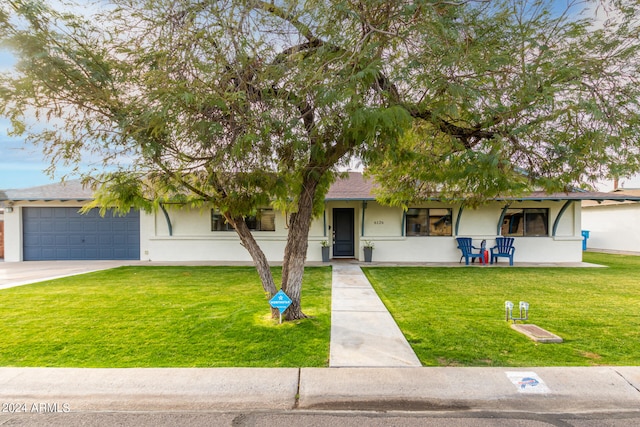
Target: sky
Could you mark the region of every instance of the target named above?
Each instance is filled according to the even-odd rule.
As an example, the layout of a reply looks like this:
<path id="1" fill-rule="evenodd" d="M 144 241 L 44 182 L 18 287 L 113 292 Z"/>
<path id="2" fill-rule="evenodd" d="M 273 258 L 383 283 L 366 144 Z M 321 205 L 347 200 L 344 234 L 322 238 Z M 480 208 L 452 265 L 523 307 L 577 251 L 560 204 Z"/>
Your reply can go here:
<path id="1" fill-rule="evenodd" d="M 26 188 L 59 182 L 63 174 L 69 172 L 71 168 L 60 168 L 59 172 L 53 178 L 44 171 L 51 165 L 45 160 L 41 149 L 33 145 L 25 143 L 24 139 L 8 135 L 10 120 L 0 116 L 0 190 Z M 0 48 L 0 73 L 10 72 L 17 61 L 11 53 Z M 94 8 L 97 0 L 78 0 L 77 2 L 86 4 L 88 9 Z M 49 0 L 49 4 L 54 7 L 59 6 L 58 0 Z"/>
<path id="2" fill-rule="evenodd" d="M 38 148 L 32 145 L 27 145 L 22 139 L 8 135 L 9 123 L 7 119 L 0 117 L 0 190 L 24 188 L 49 184 L 59 181 L 62 173 L 69 172 L 63 168 L 53 179 L 44 172 L 49 165 Z M 10 71 L 15 63 L 15 59 L 9 52 L 0 50 L 0 73 Z M 640 176 L 620 180 L 620 186 L 627 188 L 640 188 Z M 597 188 L 601 191 L 609 191 L 613 189 L 613 182 L 604 180 Z M 566 5 L 566 0 L 557 0 L 558 7 Z"/>

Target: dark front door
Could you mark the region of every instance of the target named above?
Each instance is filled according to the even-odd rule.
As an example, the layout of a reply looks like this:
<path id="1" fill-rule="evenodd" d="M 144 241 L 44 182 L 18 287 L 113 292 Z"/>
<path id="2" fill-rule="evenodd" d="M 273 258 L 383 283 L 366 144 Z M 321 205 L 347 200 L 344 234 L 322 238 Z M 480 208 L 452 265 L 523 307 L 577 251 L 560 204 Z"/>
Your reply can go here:
<path id="1" fill-rule="evenodd" d="M 354 257 L 354 208 L 335 208 L 333 211 L 333 257 Z"/>

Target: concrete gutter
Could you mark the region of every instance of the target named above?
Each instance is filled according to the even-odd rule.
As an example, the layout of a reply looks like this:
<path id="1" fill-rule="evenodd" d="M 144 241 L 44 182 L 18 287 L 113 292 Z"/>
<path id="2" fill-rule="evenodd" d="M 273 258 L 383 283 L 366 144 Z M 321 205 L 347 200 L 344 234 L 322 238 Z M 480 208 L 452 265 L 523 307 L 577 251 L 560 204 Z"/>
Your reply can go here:
<path id="1" fill-rule="evenodd" d="M 640 411 L 640 367 L 569 368 L 421 368 L 389 369 L 302 369 L 299 408 L 323 408 L 373 410 L 409 410 L 420 411 L 449 410 L 522 411 L 543 413 L 611 411 Z M 521 381 L 530 377 L 537 378 L 538 384 L 532 385 L 530 381 Z"/>
<path id="2" fill-rule="evenodd" d="M 0 401 L 4 404 L 21 404 L 30 413 L 35 406 L 49 405 L 49 412 L 84 412 L 107 411 L 197 411 L 259 409 L 266 410 L 334 410 L 419 411 L 450 410 L 522 411 L 540 413 L 585 413 L 619 411 L 640 412 L 640 367 L 561 367 L 555 368 L 392 368 L 192 368 L 92 369 L 60 368 L 0 368 Z M 532 384 L 532 376 L 538 380 L 538 384 Z"/>

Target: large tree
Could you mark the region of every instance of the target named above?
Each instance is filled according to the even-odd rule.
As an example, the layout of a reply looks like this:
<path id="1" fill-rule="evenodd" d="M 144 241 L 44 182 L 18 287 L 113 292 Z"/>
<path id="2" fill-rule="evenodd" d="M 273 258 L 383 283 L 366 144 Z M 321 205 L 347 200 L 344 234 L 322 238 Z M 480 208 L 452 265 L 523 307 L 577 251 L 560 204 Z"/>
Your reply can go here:
<path id="1" fill-rule="evenodd" d="M 244 219 L 269 202 L 287 212 L 290 216 L 281 287 L 294 300 L 286 315 L 289 320 L 305 317 L 299 300 L 311 219 L 322 210 L 322 200 L 339 167 L 358 156 L 384 183 L 386 199 L 398 203 L 442 191 L 444 195 L 478 200 L 539 186 L 551 190 L 609 174 L 638 170 L 637 6 L 622 6 L 623 2 L 607 3 L 612 19 L 597 29 L 590 18 L 577 15 L 583 3 L 568 1 L 564 12 L 543 1 L 349 0 L 116 0 L 98 2 L 95 11 L 71 8 L 55 11 L 39 0 L 7 0 L 0 9 L 0 38 L 20 59 L 14 74 L 2 77 L 0 113 L 12 118 L 14 132 L 41 144 L 52 163 L 79 164 L 85 155 L 102 158 L 110 173 L 85 172 L 98 182 L 97 202 L 104 206 L 155 208 L 165 203 L 215 206 L 233 227 L 255 262 L 267 295 L 277 291 L 266 258 Z"/>

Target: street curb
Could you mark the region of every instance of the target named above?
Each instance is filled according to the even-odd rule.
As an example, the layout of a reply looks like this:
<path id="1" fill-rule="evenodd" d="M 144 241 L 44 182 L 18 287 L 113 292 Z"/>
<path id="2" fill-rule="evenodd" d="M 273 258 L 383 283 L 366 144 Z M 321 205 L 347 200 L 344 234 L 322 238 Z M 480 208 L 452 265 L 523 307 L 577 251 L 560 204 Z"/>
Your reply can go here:
<path id="1" fill-rule="evenodd" d="M 511 411 L 538 413 L 640 412 L 640 367 L 474 368 L 421 367 L 415 368 L 142 368 L 116 369 L 52 368 L 0 368 L 0 402 L 4 412 L 62 412 L 187 411 L 276 410 L 435 411 Z"/>
<path id="2" fill-rule="evenodd" d="M 22 404 L 28 413 L 35 406 L 47 405 L 57 408 L 57 412 L 67 410 L 71 412 L 120 411 L 190 411 L 251 409 L 292 409 L 295 405 L 299 376 L 299 368 L 138 368 L 116 369 L 52 368 L 0 368 L 0 402 L 4 406 Z"/>
<path id="3" fill-rule="evenodd" d="M 301 376 L 299 408 L 310 409 L 377 410 L 406 410 L 419 411 L 450 410 L 502 410 L 544 413 L 610 411 L 640 411 L 640 367 L 615 368 L 611 367 L 509 368 L 434 368 L 371 369 L 363 368 L 317 369 L 302 369 Z"/>

